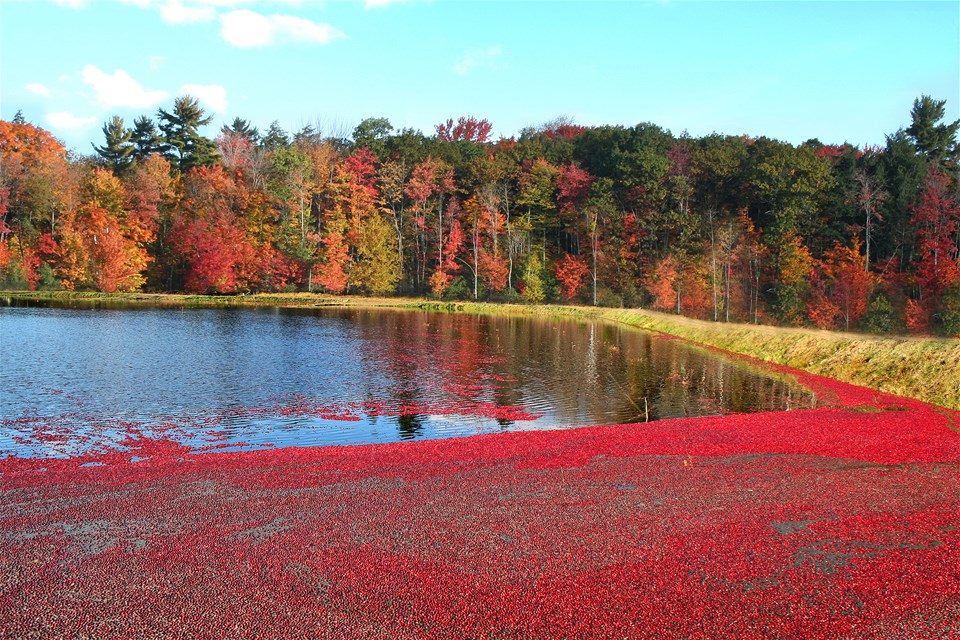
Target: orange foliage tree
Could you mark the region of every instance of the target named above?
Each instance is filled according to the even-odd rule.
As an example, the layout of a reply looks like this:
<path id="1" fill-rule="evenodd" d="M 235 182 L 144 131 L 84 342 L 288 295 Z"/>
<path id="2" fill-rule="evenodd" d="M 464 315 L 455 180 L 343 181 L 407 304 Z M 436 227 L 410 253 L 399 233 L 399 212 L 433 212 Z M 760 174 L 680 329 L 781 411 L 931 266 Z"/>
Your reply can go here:
<path id="1" fill-rule="evenodd" d="M 682 280 L 679 262 L 671 253 L 657 263 L 650 274 L 645 279 L 644 284 L 653 299 L 653 307 L 662 310 L 671 310 L 679 313 L 681 308 L 681 286 Z"/>
<path id="2" fill-rule="evenodd" d="M 585 278 L 590 269 L 583 257 L 564 253 L 560 259 L 555 262 L 555 275 L 561 287 L 561 295 L 565 300 L 569 300 L 577 296 Z"/>

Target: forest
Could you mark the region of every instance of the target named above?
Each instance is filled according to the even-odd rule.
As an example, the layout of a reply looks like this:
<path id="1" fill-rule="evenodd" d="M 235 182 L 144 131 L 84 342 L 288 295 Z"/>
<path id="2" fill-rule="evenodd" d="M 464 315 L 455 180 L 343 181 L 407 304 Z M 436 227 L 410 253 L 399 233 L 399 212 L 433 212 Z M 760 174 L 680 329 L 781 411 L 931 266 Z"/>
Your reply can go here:
<path id="1" fill-rule="evenodd" d="M 564 117 L 523 131 L 514 137 L 491 140 L 492 123 L 469 115 L 438 124 L 432 134 L 393 127 L 387 118 L 366 118 L 348 135 L 330 135 L 311 125 L 290 133 L 275 122 L 263 131 L 238 117 L 211 139 L 200 132 L 213 121 L 193 97 L 182 96 L 171 107 L 127 124 L 117 115 L 103 125 L 103 142 L 86 155 L 66 149 L 51 133 L 18 116 L 0 123 L 0 289 L 189 292 L 211 294 L 293 291 L 538 303 L 547 302 L 653 308 L 711 320 L 813 326 L 827 329 L 960 335 L 960 209 L 957 132 L 960 122 L 944 122 L 945 102 L 921 95 L 909 111 L 909 126 L 885 136 L 885 146 L 861 148 L 812 140 L 796 145 L 764 137 L 674 134 L 654 124 L 584 127 Z"/>

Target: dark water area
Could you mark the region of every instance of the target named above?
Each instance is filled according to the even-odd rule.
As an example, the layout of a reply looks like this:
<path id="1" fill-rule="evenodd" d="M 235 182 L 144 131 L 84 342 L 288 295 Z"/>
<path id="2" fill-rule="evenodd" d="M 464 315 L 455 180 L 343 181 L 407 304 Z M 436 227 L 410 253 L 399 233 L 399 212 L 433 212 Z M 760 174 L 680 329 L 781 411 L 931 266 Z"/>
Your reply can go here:
<path id="1" fill-rule="evenodd" d="M 0 306 L 0 455 L 69 455 L 120 442 L 126 434 L 163 435 L 197 446 L 302 446 L 374 443 L 532 429 L 550 429 L 729 413 L 806 408 L 815 405 L 815 396 L 792 379 L 676 341 L 615 324 L 552 319 L 479 316 L 391 310 L 245 308 L 241 309 L 87 308 Z"/>

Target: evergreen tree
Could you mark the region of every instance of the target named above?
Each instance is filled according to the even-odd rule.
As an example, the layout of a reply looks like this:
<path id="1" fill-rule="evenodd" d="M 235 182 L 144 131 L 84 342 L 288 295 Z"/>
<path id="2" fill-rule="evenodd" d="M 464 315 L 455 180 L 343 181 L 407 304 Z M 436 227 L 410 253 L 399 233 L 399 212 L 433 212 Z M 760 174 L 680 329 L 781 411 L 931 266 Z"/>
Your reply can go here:
<path id="1" fill-rule="evenodd" d="M 289 146 L 290 142 L 288 134 L 282 128 L 276 120 L 270 126 L 267 132 L 260 141 L 261 147 L 271 151 Z"/>
<path id="2" fill-rule="evenodd" d="M 166 154 L 167 148 L 160 136 L 154 121 L 146 116 L 141 116 L 134 121 L 134 124 L 131 140 L 135 147 L 133 155 L 137 161 L 142 160 L 153 154 Z"/>
<path id="3" fill-rule="evenodd" d="M 212 116 L 206 116 L 196 99 L 190 96 L 183 96 L 176 99 L 172 114 L 160 108 L 158 115 L 165 142 L 170 146 L 166 156 L 173 162 L 177 162 L 181 171 L 185 173 L 195 166 L 211 166 L 218 157 L 216 142 L 199 134 L 199 128 L 212 122 Z"/>
<path id="4" fill-rule="evenodd" d="M 124 120 L 120 116 L 114 115 L 110 121 L 106 122 L 102 128 L 105 139 L 105 145 L 101 147 L 93 145 L 96 152 L 112 169 L 117 176 L 130 167 L 134 159 L 135 146 L 132 142 L 133 131 L 124 126 Z"/>
<path id="5" fill-rule="evenodd" d="M 259 131 L 256 127 L 252 127 L 247 120 L 236 117 L 230 125 L 223 125 L 220 132 L 225 134 L 230 133 L 238 134 L 247 138 L 251 143 L 255 144 L 259 141 L 260 137 Z"/>
<path id="6" fill-rule="evenodd" d="M 301 130 L 294 134 L 293 143 L 296 145 L 306 146 L 318 144 L 321 142 L 321 134 L 310 124 L 304 126 Z"/>
<path id="7" fill-rule="evenodd" d="M 912 123 L 906 130 L 907 134 L 912 137 L 916 144 L 918 151 L 931 161 L 936 162 L 953 161 L 957 159 L 958 149 L 956 137 L 960 124 L 960 120 L 947 124 L 939 124 L 945 114 L 945 100 L 933 100 L 930 96 L 924 95 L 915 100 L 911 111 Z"/>

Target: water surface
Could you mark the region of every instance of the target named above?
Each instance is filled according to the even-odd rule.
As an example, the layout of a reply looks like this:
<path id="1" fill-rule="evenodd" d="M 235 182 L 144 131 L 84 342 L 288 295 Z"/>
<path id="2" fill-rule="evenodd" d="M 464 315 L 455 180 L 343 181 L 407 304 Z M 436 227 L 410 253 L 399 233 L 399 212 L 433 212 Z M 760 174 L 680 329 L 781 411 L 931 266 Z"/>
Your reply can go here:
<path id="1" fill-rule="evenodd" d="M 362 309 L 131 309 L 0 307 L 0 453 L 64 455 L 114 442 L 132 430 L 150 435 L 165 434 L 195 445 L 207 443 L 288 446 L 371 443 L 529 429 L 551 429 L 738 412 L 790 409 L 811 406 L 814 396 L 791 379 L 689 345 L 616 324 L 584 321 Z"/>

